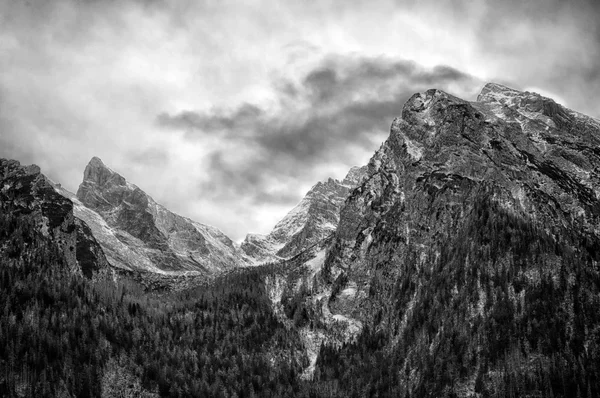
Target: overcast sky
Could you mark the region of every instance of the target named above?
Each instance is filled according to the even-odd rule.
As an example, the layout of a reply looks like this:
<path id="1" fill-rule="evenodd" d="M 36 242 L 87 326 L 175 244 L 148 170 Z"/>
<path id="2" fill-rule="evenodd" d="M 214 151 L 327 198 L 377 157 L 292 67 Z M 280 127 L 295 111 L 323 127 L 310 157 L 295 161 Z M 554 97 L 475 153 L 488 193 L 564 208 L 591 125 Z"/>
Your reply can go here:
<path id="1" fill-rule="evenodd" d="M 248 232 L 266 233 L 318 181 L 328 177 L 341 178 L 352 165 L 363 165 L 387 137 L 392 117 L 400 115 L 403 103 L 415 92 L 438 87 L 472 101 L 487 80 L 548 95 L 571 108 L 600 117 L 600 11 L 593 1 L 333 1 L 231 1 L 0 0 L 0 156 L 40 165 L 46 175 L 76 192 L 88 160 L 94 155 L 173 211 L 219 228 L 238 242 Z"/>

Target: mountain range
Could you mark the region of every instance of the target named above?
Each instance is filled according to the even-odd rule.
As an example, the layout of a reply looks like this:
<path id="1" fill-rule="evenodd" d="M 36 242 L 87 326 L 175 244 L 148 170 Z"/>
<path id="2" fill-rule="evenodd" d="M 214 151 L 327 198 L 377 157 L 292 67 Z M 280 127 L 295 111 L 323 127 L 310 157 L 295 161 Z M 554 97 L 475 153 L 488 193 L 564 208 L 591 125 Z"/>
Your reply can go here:
<path id="1" fill-rule="evenodd" d="M 236 267 L 255 265 L 290 258 L 306 250 L 334 232 L 339 220 L 339 211 L 350 190 L 356 187 L 366 172 L 366 167 L 353 167 L 342 181 L 330 178 L 313 186 L 300 203 L 281 220 L 267 236 L 249 234 L 241 245 L 236 244 L 218 229 L 175 214 L 156 202 L 142 190 L 108 167 L 99 158 L 93 157 L 85 168 L 83 179 L 76 194 L 69 192 L 59 184 L 53 183 L 56 191 L 73 202 L 75 216 L 87 224 L 102 247 L 110 264 L 120 269 L 172 274 L 184 273 L 214 275 Z"/>
<path id="2" fill-rule="evenodd" d="M 107 256 L 108 260 L 113 266 L 129 270 L 142 270 L 154 272 L 195 272 L 207 274 L 221 272 L 236 266 L 246 265 L 248 261 L 238 247 L 218 229 L 191 220 L 175 214 L 156 202 L 142 190 L 108 167 L 99 158 L 94 157 L 85 168 L 83 181 L 75 195 L 57 186 L 57 191 L 74 202 L 76 215 L 90 225 Z"/>
<path id="3" fill-rule="evenodd" d="M 184 331 L 196 325 L 199 337 L 206 333 L 205 321 L 228 318 L 229 331 L 263 316 L 271 331 L 252 355 L 267 356 L 273 383 L 252 384 L 270 396 L 450 396 L 598 396 L 600 387 L 600 121 L 567 108 L 537 93 L 519 91 L 489 82 L 474 102 L 434 89 L 412 95 L 391 125 L 390 135 L 366 166 L 353 168 L 342 181 L 331 179 L 317 183 L 268 235 L 249 234 L 239 247 L 218 230 L 173 213 L 94 157 L 87 166 L 77 195 L 68 192 L 42 175 L 39 168 L 4 160 L 0 161 L 2 209 L 8 219 L 27 216 L 32 229 L 50 244 L 73 272 L 89 279 L 129 279 L 114 275 L 114 270 L 212 278 L 217 287 L 176 314 L 167 315 L 173 324 L 187 318 L 186 325 L 164 335 L 188 336 Z M 169 392 L 171 388 L 192 388 L 186 379 L 162 377 L 130 350 L 124 353 L 129 371 L 149 391 Z M 222 307 L 205 304 L 234 288 L 239 282 L 241 291 L 231 293 L 238 308 L 261 308 L 244 322 L 230 307 L 214 319 L 205 315 Z M 210 369 L 237 369 L 238 374 L 260 374 L 241 359 L 234 365 L 215 359 Z M 230 396 L 248 390 L 232 381 L 228 391 L 225 380 L 235 380 L 235 370 L 232 377 L 206 380 Z M 2 247 L 2 258 L 25 261 L 13 248 L 23 246 L 11 236 Z M 198 361 L 190 359 L 189 366 L 178 370 L 201 378 Z M 153 340 L 152 326 L 137 325 L 141 341 Z M 198 340 L 199 347 L 228 339 Z M 171 340 L 176 347 L 191 349 L 183 340 Z M 259 334 L 242 334 L 235 337 L 252 341 Z"/>

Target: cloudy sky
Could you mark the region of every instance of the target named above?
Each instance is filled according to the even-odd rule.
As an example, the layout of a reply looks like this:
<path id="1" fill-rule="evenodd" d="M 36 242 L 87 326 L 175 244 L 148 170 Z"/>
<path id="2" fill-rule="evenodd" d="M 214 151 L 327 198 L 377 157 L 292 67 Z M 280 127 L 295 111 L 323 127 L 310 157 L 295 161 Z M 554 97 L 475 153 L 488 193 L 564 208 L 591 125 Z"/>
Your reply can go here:
<path id="1" fill-rule="evenodd" d="M 40 165 L 48 176 L 75 192 L 89 158 L 96 156 L 170 209 L 201 222 L 217 226 L 237 241 L 248 232 L 265 233 L 292 207 L 315 182 L 329 177 L 342 178 L 350 166 L 364 164 L 387 136 L 392 118 L 400 114 L 404 102 L 415 92 L 438 87 L 467 99 L 474 99 L 485 82 L 494 81 L 551 96 L 567 106 L 600 117 L 600 11 L 594 0 L 466 1 L 250 1 L 0 0 L 0 156 Z"/>

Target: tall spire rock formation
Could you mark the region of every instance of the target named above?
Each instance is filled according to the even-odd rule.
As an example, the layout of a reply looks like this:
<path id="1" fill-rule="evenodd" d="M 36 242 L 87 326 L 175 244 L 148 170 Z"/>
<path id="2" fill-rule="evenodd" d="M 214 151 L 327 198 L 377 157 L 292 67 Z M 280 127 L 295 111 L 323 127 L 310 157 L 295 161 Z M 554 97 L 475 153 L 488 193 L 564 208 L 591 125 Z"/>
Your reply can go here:
<path id="1" fill-rule="evenodd" d="M 336 230 L 339 220 L 340 209 L 351 191 L 361 182 L 367 171 L 367 167 L 353 167 L 342 181 L 330 178 L 314 185 L 300 202 L 283 219 L 279 221 L 268 235 L 248 234 L 241 246 L 242 250 L 257 263 L 261 263 L 290 258 L 308 249 L 332 234 Z"/>
<path id="2" fill-rule="evenodd" d="M 211 274 L 246 264 L 247 260 L 241 251 L 230 239 L 217 229 L 175 214 L 156 202 L 137 186 L 130 183 L 122 176 L 108 167 L 98 158 L 93 157 L 85 168 L 83 181 L 79 187 L 76 197 L 72 197 L 79 211 L 79 216 L 90 224 L 103 247 L 111 264 L 121 268 L 147 270 L 157 272 L 174 272 L 197 271 L 202 273 Z"/>

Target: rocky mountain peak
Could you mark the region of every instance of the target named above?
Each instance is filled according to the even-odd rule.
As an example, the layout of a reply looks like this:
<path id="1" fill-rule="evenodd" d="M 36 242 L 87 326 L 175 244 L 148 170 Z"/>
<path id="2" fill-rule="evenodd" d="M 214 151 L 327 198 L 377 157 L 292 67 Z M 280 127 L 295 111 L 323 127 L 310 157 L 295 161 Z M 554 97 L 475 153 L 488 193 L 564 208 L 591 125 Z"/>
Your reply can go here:
<path id="1" fill-rule="evenodd" d="M 469 111 L 472 106 L 479 112 L 484 113 L 492 112 L 495 117 L 508 121 L 512 120 L 516 115 L 508 110 L 516 111 L 528 119 L 534 118 L 551 125 L 551 127 L 562 127 L 572 121 L 574 112 L 558 104 L 553 100 L 534 92 L 521 91 L 496 83 L 487 83 L 482 89 L 475 102 L 469 102 L 437 89 L 431 89 L 424 92 L 414 94 L 403 107 L 401 120 L 414 126 L 432 127 L 435 123 L 435 119 L 445 113 L 448 106 L 461 106 Z M 395 124 L 400 123 L 396 119 Z"/>
<path id="2" fill-rule="evenodd" d="M 103 163 L 101 159 L 97 157 L 93 157 L 85 168 L 83 182 L 92 183 L 103 186 L 110 182 L 113 185 L 126 185 L 126 180 L 122 176 L 112 170 Z"/>
<path id="3" fill-rule="evenodd" d="M 93 167 L 107 168 L 107 167 L 99 157 L 95 156 L 93 156 L 88 164 Z"/>
<path id="4" fill-rule="evenodd" d="M 510 119 L 511 115 L 505 109 L 501 111 L 497 107 L 501 106 L 517 112 L 523 116 L 530 119 L 537 119 L 552 128 L 566 128 L 574 122 L 576 118 L 592 119 L 577 113 L 555 102 L 553 99 L 545 97 L 535 92 L 524 91 L 520 91 L 494 83 L 488 83 L 482 90 L 477 99 L 479 103 L 486 103 L 492 106 L 496 104 L 496 109 L 493 109 L 497 116 Z"/>
<path id="5" fill-rule="evenodd" d="M 499 101 L 503 99 L 512 98 L 521 94 L 521 92 L 517 90 L 508 87 L 497 83 L 490 82 L 490 83 L 485 84 L 477 98 L 477 102 Z"/>
<path id="6" fill-rule="evenodd" d="M 34 164 L 30 165 L 22 165 L 19 161 L 15 160 L 11 160 L 1 159 L 0 166 L 0 177 L 5 177 L 13 173 L 18 169 L 18 173 L 24 176 L 35 176 L 41 173 L 39 166 Z"/>
<path id="7" fill-rule="evenodd" d="M 193 221 L 172 212 L 156 202 L 141 189 L 107 166 L 97 157 L 93 157 L 85 168 L 83 181 L 79 187 L 76 197 L 78 203 L 77 214 L 88 222 L 96 233 L 111 263 L 122 268 L 151 270 L 156 272 L 173 271 L 197 271 L 208 274 L 246 263 L 240 250 L 219 230 Z"/>
<path id="8" fill-rule="evenodd" d="M 262 263 L 292 257 L 305 251 L 332 234 L 338 226 L 340 209 L 351 190 L 358 186 L 367 174 L 367 166 L 351 168 L 343 181 L 331 178 L 317 183 L 311 188 L 297 206 L 290 211 L 284 218 L 279 221 L 268 235 L 248 234 L 240 248 L 256 263 Z"/>

